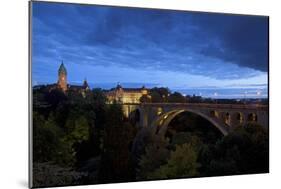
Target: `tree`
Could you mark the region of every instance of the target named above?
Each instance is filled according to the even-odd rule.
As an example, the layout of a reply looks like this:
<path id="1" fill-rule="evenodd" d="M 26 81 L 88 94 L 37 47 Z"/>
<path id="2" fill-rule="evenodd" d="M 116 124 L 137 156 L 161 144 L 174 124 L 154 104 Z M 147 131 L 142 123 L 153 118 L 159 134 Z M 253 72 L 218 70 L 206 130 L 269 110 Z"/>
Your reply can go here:
<path id="1" fill-rule="evenodd" d="M 142 95 L 140 99 L 140 102 L 143 103 L 148 103 L 152 102 L 151 97 L 150 97 L 147 95 Z"/>
<path id="2" fill-rule="evenodd" d="M 166 136 L 170 138 L 177 133 L 189 133 L 190 135 L 199 137 L 200 139 L 203 143 L 216 143 L 217 140 L 223 137 L 222 133 L 211 123 L 207 120 L 196 114 L 189 112 L 183 112 L 175 117 L 170 123 L 168 126 Z"/>
<path id="3" fill-rule="evenodd" d="M 62 102 L 67 100 L 67 96 L 64 93 L 64 92 L 59 89 L 54 89 L 49 92 L 45 93 L 45 99 L 51 106 L 53 111 L 57 106 L 58 104 Z"/>
<path id="4" fill-rule="evenodd" d="M 85 117 L 80 115 L 77 119 L 73 119 L 71 118 L 67 120 L 66 125 L 67 131 L 63 138 L 62 137 L 62 142 L 65 144 L 64 153 L 69 154 L 71 154 L 71 158 L 69 158 L 69 160 L 68 164 L 75 164 L 80 163 L 79 160 L 81 160 L 81 156 L 79 152 L 82 147 L 83 149 L 83 144 L 85 144 L 85 142 L 89 140 L 90 134 L 90 129 L 87 121 Z M 91 154 L 91 150 L 88 150 L 88 153 Z"/>
<path id="5" fill-rule="evenodd" d="M 198 175 L 198 170 L 199 165 L 197 162 L 197 154 L 193 147 L 191 143 L 187 143 L 180 145 L 176 145 L 176 150 L 171 152 L 170 158 L 168 160 L 167 164 L 163 165 L 158 169 L 148 175 L 148 178 L 153 179 L 163 179 L 172 178 L 189 177 L 193 177 Z"/>
<path id="6" fill-rule="evenodd" d="M 36 113 L 34 114 L 33 131 L 33 156 L 34 162 L 53 162 L 63 166 L 67 166 L 71 165 L 74 160 L 70 150 L 69 144 L 64 141 L 64 133 L 60 127 L 56 123 L 52 112 L 49 116 L 47 120 L 44 120 L 43 117 Z"/>
<path id="7" fill-rule="evenodd" d="M 250 123 L 243 126 L 237 127 L 233 132 L 228 135 L 224 137 L 214 145 L 211 145 L 202 149 L 199 156 L 199 161 L 202 165 L 201 174 L 207 176 L 223 175 L 242 174 L 265 173 L 269 172 L 269 146 L 268 131 L 261 126 L 253 123 Z"/>
<path id="8" fill-rule="evenodd" d="M 33 115 L 33 157 L 35 162 L 42 162 L 51 161 L 55 159 L 54 157 L 58 154 L 58 148 L 56 147 L 60 146 L 60 142 L 61 130 L 60 130 L 55 123 L 54 119 L 53 114 L 50 114 L 49 118 L 46 120 L 44 120 L 43 116 L 42 116 L 35 112 Z"/>
<path id="9" fill-rule="evenodd" d="M 174 135 L 171 141 L 171 145 L 174 147 L 187 143 L 192 145 L 196 151 L 197 152 L 198 152 L 200 148 L 203 144 L 203 143 L 200 138 L 196 135 L 193 134 L 189 132 L 179 132 Z"/>
<path id="10" fill-rule="evenodd" d="M 90 100 L 89 99 L 95 103 L 95 105 L 104 105 L 107 100 L 107 99 L 103 91 L 101 90 L 103 89 L 98 88 L 94 88 L 90 94 L 87 98 L 86 100 Z"/>
<path id="11" fill-rule="evenodd" d="M 83 116 L 79 116 L 78 119 L 76 119 L 74 123 L 74 127 L 72 131 L 71 131 L 67 137 L 67 140 L 74 144 L 75 143 L 80 143 L 89 139 L 89 126 L 87 121 L 85 117 Z"/>
<path id="12" fill-rule="evenodd" d="M 135 135 L 134 129 L 130 123 L 124 120 L 121 106 L 118 104 L 109 105 L 107 112 L 107 119 L 104 134 L 103 141 L 103 145 L 101 159 L 101 165 L 99 171 L 99 182 L 103 183 L 112 182 L 119 182 L 130 181 L 134 179 L 135 175 L 134 176 L 133 164 L 130 151 L 130 145 Z"/>
<path id="13" fill-rule="evenodd" d="M 188 102 L 193 103 L 199 103 L 203 102 L 203 98 L 200 96 L 193 95 L 189 97 L 187 97 Z"/>
<path id="14" fill-rule="evenodd" d="M 164 87 L 159 88 L 155 87 L 155 88 L 150 89 L 149 94 L 151 97 L 151 101 L 154 102 L 166 102 L 169 94 L 170 94 L 170 92 L 168 88 L 164 88 Z"/>
<path id="15" fill-rule="evenodd" d="M 156 91 L 151 91 L 150 94 L 151 98 L 151 102 L 156 103 L 164 102 L 164 99 L 161 95 L 161 94 Z"/>
<path id="16" fill-rule="evenodd" d="M 157 169 L 162 165 L 166 163 L 169 156 L 168 144 L 166 140 L 163 137 L 162 140 L 158 138 L 158 141 L 155 140 L 153 143 L 147 145 L 145 149 L 145 154 L 141 156 L 141 158 L 139 162 L 139 166 L 137 176 L 138 179 L 150 179 L 151 175 L 150 174 Z"/>
<path id="17" fill-rule="evenodd" d="M 51 164 L 62 168 L 80 170 L 86 167 L 95 158 L 95 165 L 101 165 L 99 164 L 104 138 L 104 132 L 106 124 L 109 125 L 107 121 L 108 117 L 113 118 L 113 126 L 116 122 L 118 116 L 123 124 L 123 113 L 121 109 L 118 113 L 114 110 L 111 114 L 107 114 L 108 106 L 106 103 L 106 97 L 101 89 L 95 89 L 87 91 L 82 95 L 80 90 L 69 90 L 65 93 L 59 90 L 53 89 L 47 86 L 42 86 L 33 90 L 37 98 L 35 99 L 33 113 L 33 137 L 34 141 L 33 150 L 33 158 L 36 163 L 40 162 L 39 167 L 43 168 L 43 164 Z M 91 172 L 93 167 L 84 169 L 87 173 L 97 175 L 96 173 Z M 99 166 L 94 166 L 94 172 L 99 171 Z M 42 178 L 49 175 L 43 171 L 42 174 Z M 125 147 L 124 151 L 129 151 L 129 149 Z M 131 140 L 125 141 L 129 143 Z M 58 168 L 53 171 L 59 170 Z"/>
<path id="18" fill-rule="evenodd" d="M 238 127 L 236 130 L 225 139 L 225 143 L 232 144 L 236 144 L 241 154 L 241 159 L 238 159 L 237 162 L 240 172 L 247 173 L 265 173 L 269 171 L 269 137 L 268 130 L 260 125 L 253 123 L 247 123 L 246 125 Z"/>
<path id="19" fill-rule="evenodd" d="M 180 93 L 178 92 L 174 92 L 174 93 L 168 96 L 168 102 L 175 103 L 185 103 L 186 102 L 186 98 Z"/>

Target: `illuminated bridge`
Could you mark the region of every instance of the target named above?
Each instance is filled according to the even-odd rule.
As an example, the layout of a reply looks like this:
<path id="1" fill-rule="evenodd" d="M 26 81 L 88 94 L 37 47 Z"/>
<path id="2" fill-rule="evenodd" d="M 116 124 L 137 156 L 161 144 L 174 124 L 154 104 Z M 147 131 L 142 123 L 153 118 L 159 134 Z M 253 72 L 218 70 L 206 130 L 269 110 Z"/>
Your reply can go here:
<path id="1" fill-rule="evenodd" d="M 125 115 L 129 118 L 133 118 L 140 127 L 149 127 L 157 132 L 161 134 L 165 134 L 169 124 L 175 117 L 181 113 L 186 112 L 190 112 L 198 115 L 210 122 L 225 135 L 226 135 L 238 125 L 242 125 L 248 122 L 254 122 L 268 128 L 269 116 L 268 107 L 267 105 L 247 104 L 249 105 L 227 104 L 216 104 L 194 103 L 147 103 L 135 104 L 129 103 L 131 104 L 122 104 L 123 110 Z"/>

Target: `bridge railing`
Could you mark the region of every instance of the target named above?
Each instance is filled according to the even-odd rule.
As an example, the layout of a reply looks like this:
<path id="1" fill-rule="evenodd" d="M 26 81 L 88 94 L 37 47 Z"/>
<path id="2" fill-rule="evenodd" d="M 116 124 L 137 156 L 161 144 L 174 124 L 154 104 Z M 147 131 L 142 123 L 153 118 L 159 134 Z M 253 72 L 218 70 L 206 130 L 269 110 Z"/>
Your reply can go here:
<path id="1" fill-rule="evenodd" d="M 198 108 L 199 107 L 205 108 L 209 108 L 228 109 L 257 109 L 268 110 L 268 105 L 254 104 L 218 104 L 200 103 L 125 103 L 121 105 L 130 105 L 149 106 L 155 107 L 168 106 L 176 106 L 183 107 L 181 106 L 190 107 L 194 107 Z"/>

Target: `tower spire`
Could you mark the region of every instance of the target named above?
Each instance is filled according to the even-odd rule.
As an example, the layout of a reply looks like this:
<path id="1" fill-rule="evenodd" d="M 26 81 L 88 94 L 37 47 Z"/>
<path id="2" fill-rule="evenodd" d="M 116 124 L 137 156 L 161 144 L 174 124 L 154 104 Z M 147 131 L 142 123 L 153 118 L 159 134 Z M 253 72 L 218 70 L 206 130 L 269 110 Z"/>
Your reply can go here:
<path id="1" fill-rule="evenodd" d="M 88 82 L 87 83 L 87 78 L 85 76 L 83 83 L 83 85 L 84 89 L 88 90 L 90 88 Z"/>
<path id="2" fill-rule="evenodd" d="M 68 90 L 67 89 L 67 71 L 63 63 L 63 59 L 62 62 L 59 68 L 58 73 L 58 86 L 64 91 Z"/>

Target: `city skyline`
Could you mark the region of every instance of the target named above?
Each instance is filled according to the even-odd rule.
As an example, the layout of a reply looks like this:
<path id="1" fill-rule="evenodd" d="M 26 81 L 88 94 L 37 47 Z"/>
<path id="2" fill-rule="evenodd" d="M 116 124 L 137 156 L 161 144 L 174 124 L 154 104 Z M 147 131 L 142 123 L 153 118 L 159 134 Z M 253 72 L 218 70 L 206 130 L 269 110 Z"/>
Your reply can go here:
<path id="1" fill-rule="evenodd" d="M 114 87 L 118 81 L 123 85 L 134 87 L 142 85 L 149 87 L 167 87 L 174 91 L 185 93 L 184 91 L 198 95 L 209 96 L 229 96 L 235 98 L 243 98 L 246 94 L 250 97 L 267 97 L 268 79 L 268 17 L 216 14 L 147 9 L 125 8 L 63 4 L 52 4 L 37 2 L 33 7 L 33 15 L 32 33 L 33 37 L 32 68 L 33 84 L 55 83 L 57 76 L 57 71 L 62 59 L 68 70 L 68 83 L 82 83 L 84 78 L 88 80 L 91 87 Z M 234 90 L 232 95 L 225 91 L 230 89 Z"/>

